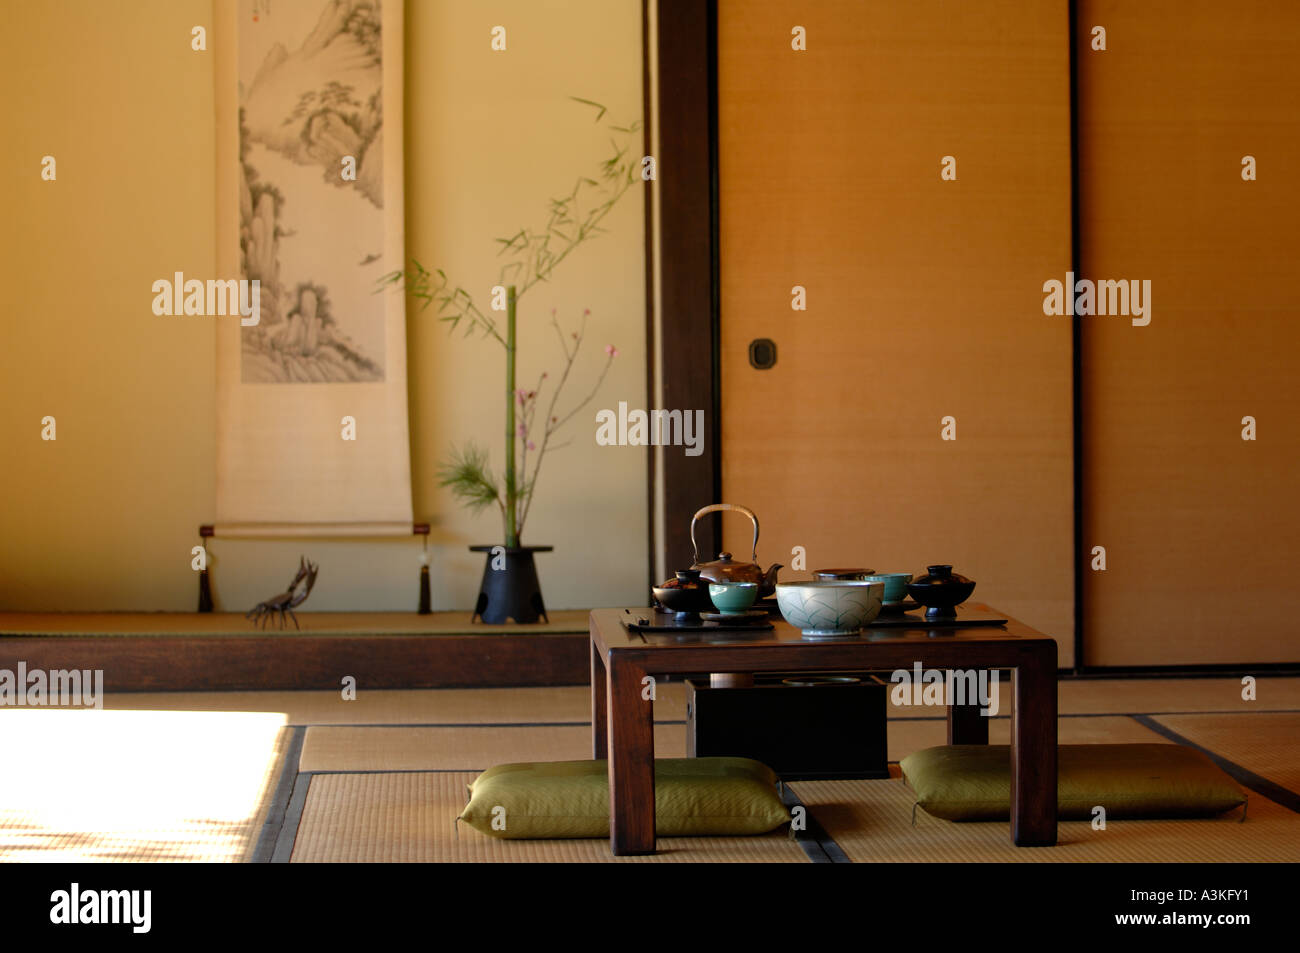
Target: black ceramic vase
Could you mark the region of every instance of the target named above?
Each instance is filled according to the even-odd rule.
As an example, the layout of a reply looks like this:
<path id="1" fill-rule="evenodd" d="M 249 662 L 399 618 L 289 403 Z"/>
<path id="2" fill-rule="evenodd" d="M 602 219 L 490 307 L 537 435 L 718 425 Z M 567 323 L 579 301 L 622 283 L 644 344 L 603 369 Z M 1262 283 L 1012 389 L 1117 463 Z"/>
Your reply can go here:
<path id="1" fill-rule="evenodd" d="M 553 551 L 552 546 L 532 546 L 508 547 L 497 545 L 470 546 L 471 551 L 487 553 L 485 569 L 472 620 L 479 619 L 486 623 L 499 624 L 512 620 L 522 624 L 549 621 L 542 596 L 534 559 L 534 553 Z"/>
<path id="2" fill-rule="evenodd" d="M 927 567 L 928 574 L 912 581 L 908 586 L 908 593 L 915 602 L 927 607 L 925 618 L 933 620 L 956 619 L 955 607 L 968 599 L 977 584 L 963 576 L 952 573 L 952 565 L 932 565 Z"/>

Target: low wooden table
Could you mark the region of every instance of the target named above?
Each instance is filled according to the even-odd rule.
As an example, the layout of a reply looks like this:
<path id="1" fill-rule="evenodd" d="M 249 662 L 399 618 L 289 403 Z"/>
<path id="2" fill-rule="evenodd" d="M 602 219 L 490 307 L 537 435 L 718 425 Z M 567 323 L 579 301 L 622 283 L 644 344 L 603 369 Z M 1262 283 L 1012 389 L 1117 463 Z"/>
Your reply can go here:
<path id="1" fill-rule="evenodd" d="M 918 661 L 923 669 L 952 670 L 1009 669 L 1015 671 L 1011 742 L 1011 840 L 1018 846 L 1053 846 L 1057 841 L 1057 646 L 1054 640 L 1010 618 L 1005 627 L 929 628 L 920 617 L 916 628 L 869 629 L 856 638 L 810 641 L 778 617 L 773 631 L 685 637 L 629 633 L 619 620 L 629 614 L 645 617 L 649 609 L 595 609 L 590 616 L 593 758 L 608 757 L 610 790 L 610 841 L 615 855 L 650 854 L 656 850 L 652 679 L 659 675 L 717 672 L 878 671 L 911 670 Z M 948 708 L 949 744 L 988 743 L 987 721 L 974 705 Z"/>

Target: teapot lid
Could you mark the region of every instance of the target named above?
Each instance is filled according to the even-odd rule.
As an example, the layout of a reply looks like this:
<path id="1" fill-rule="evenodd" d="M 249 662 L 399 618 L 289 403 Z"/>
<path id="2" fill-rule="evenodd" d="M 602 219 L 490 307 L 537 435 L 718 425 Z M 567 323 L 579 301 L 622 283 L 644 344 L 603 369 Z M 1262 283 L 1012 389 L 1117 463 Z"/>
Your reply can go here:
<path id="1" fill-rule="evenodd" d="M 698 569 L 711 568 L 743 570 L 758 565 L 755 563 L 741 563 L 734 560 L 732 554 L 728 552 L 721 552 L 716 560 L 708 562 L 697 562 L 694 568 Z"/>

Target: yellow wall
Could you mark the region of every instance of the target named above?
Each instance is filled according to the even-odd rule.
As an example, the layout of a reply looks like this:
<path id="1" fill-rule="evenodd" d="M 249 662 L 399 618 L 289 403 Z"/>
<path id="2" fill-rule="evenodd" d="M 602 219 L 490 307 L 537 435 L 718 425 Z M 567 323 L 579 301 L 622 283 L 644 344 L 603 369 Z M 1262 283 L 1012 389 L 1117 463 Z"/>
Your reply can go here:
<path id="1" fill-rule="evenodd" d="M 191 26 L 212 24 L 212 0 L 69 1 L 11 6 L 0 47 L 8 87 L 0 168 L 6 182 L 1 253 L 6 292 L 0 328 L 0 609 L 190 609 L 197 593 L 189 556 L 197 525 L 214 518 L 214 331 L 208 318 L 160 318 L 151 314 L 151 281 L 175 271 L 210 277 L 214 268 L 213 67 L 210 55 L 189 49 Z M 496 283 L 493 239 L 541 218 L 546 200 L 603 157 L 608 144 L 570 94 L 599 100 L 628 122 L 641 116 L 640 4 L 635 0 L 572 0 L 566 3 L 498 2 L 489 8 L 448 0 L 408 3 L 406 30 L 406 221 L 408 254 L 475 290 Z M 622 400 L 645 407 L 643 199 L 635 189 L 607 221 L 610 233 L 566 262 L 556 281 L 531 292 L 521 305 L 521 383 L 558 364 L 559 351 L 545 323 L 552 305 L 574 319 L 590 307 L 589 358 L 569 385 L 573 398 L 589 391 L 602 346 L 615 342 L 621 354 L 589 413 L 573 420 L 573 444 L 549 457 L 524 541 L 557 547 L 538 563 L 551 608 L 642 602 L 647 526 L 644 449 L 596 447 L 593 414 Z M 435 482 L 438 460 L 448 447 L 473 437 L 492 446 L 499 466 L 501 352 L 486 341 L 450 339 L 433 315 L 411 312 L 408 329 L 414 509 L 434 524 L 432 571 L 436 609 L 471 606 L 483 564 L 465 545 L 500 541 L 499 519 L 469 516 Z M 417 543 L 219 542 L 213 546 L 218 607 L 239 610 L 285 586 L 302 551 L 323 567 L 309 607 L 322 610 L 414 608 Z M 42 182 L 39 163 L 46 153 L 57 158 L 57 181 Z M 489 51 L 490 29 L 507 26 L 507 52 Z M 57 418 L 58 440 L 40 440 L 40 419 Z"/>

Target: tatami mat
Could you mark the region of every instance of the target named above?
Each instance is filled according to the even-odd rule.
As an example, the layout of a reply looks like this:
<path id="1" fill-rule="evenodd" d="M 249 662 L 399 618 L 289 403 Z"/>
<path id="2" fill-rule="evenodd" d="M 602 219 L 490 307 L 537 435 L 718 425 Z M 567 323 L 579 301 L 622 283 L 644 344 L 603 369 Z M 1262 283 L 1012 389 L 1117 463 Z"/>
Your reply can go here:
<path id="1" fill-rule="evenodd" d="M 482 770 L 494 764 L 538 760 L 579 760 L 591 757 L 591 732 L 587 726 L 342 727 L 314 726 L 307 729 L 300 765 L 301 771 Z M 1060 719 L 1058 730 L 1060 744 L 1111 743 L 1156 743 L 1168 740 L 1124 715 Z M 946 722 L 903 719 L 889 721 L 889 759 L 895 762 L 920 749 L 946 743 Z M 685 757 L 685 725 L 655 725 L 656 757 Z M 1011 719 L 995 719 L 990 726 L 990 743 L 1009 744 Z"/>
<path id="2" fill-rule="evenodd" d="M 1058 744 L 1121 743 L 1156 743 L 1168 740 L 1126 716 L 1064 717 L 1058 720 Z M 911 753 L 929 747 L 946 744 L 946 720 L 891 719 L 888 724 L 888 756 L 890 761 L 899 761 Z M 989 739 L 991 744 L 1010 744 L 1011 718 L 995 718 L 989 724 Z"/>
<path id="3" fill-rule="evenodd" d="M 104 707 L 119 710 L 265 711 L 286 713 L 289 724 L 395 724 L 590 723 L 590 692 L 585 686 L 484 689 L 400 690 L 365 691 L 363 686 L 354 701 L 344 701 L 336 691 L 216 692 L 200 693 L 109 693 Z M 1062 680 L 1059 684 L 1059 713 L 1078 714 L 1300 710 L 1300 678 L 1259 678 L 1256 702 L 1242 701 L 1239 679 Z M 659 721 L 682 721 L 686 718 L 684 685 L 679 682 L 659 682 L 654 716 Z M 890 705 L 890 719 L 933 719 L 943 709 Z M 1004 680 L 1000 685 L 1000 714 L 1011 712 L 1011 688 Z"/>
<path id="4" fill-rule="evenodd" d="M 1300 678 L 1259 676 L 1256 685 L 1256 699 L 1249 701 L 1242 698 L 1243 685 L 1239 677 L 1215 677 L 1188 679 L 1064 679 L 1058 683 L 1058 710 L 1062 713 L 1130 713 L 1300 710 Z"/>
<path id="5" fill-rule="evenodd" d="M 353 727 L 316 726 L 308 728 L 299 767 L 303 771 L 392 771 L 401 770 L 480 771 L 497 764 L 518 762 L 583 760 L 592 758 L 592 734 L 589 726 L 561 726 Z M 684 727 L 679 725 L 655 725 L 656 757 L 686 757 Z"/>
<path id="6" fill-rule="evenodd" d="M 1061 679 L 1058 684 L 1058 710 L 1060 714 L 1084 714 L 1300 710 L 1300 677 L 1261 677 L 1257 679 L 1255 701 L 1242 699 L 1242 683 L 1238 677 L 1211 677 L 1191 679 Z M 890 717 L 898 719 L 932 717 L 936 710 L 933 706 L 893 705 L 894 685 L 890 684 Z M 1013 700 L 1013 678 L 999 677 L 999 714 L 1010 714 Z"/>
<path id="7" fill-rule="evenodd" d="M 333 692 L 145 693 L 108 695 L 104 712 L 13 710 L 0 712 L 0 763 L 26 765 L 24 773 L 0 772 L 0 860 L 248 860 L 254 855 L 288 743 L 284 724 L 308 725 L 297 769 L 311 773 L 299 779 L 308 794 L 301 821 L 291 809 L 280 842 L 284 857 L 298 835 L 292 859 L 611 860 L 606 841 L 499 842 L 462 827 L 457 843 L 449 825 L 463 802 L 464 783 L 486 766 L 514 761 L 590 758 L 590 695 L 586 687 L 365 691 L 352 702 Z M 1013 850 L 1004 824 L 954 825 L 920 814 L 911 828 L 911 796 L 901 781 L 797 783 L 793 786 L 848 855 L 859 860 L 1159 860 L 1300 860 L 1300 816 L 1253 792 L 1245 825 L 1232 818 L 1200 822 L 1113 822 L 1105 833 L 1071 822 L 1061 824 L 1062 847 L 1054 851 Z M 1060 682 L 1060 743 L 1173 742 L 1126 715 L 1135 712 L 1275 784 L 1300 794 L 1300 678 L 1259 678 L 1255 702 L 1243 701 L 1238 679 L 1069 680 Z M 673 851 L 650 860 L 805 860 L 801 849 L 781 836 L 663 843 Z M 895 761 L 918 749 L 945 742 L 946 727 L 941 707 L 891 710 L 889 757 Z M 682 684 L 661 682 L 655 709 L 657 756 L 674 758 L 685 754 L 685 696 Z M 992 743 L 1009 741 L 1011 700 L 1003 695 L 1001 715 L 989 724 Z M 72 796 L 91 787 L 96 798 Z"/>
<path id="8" fill-rule="evenodd" d="M 1250 771 L 1300 795 L 1300 713 L 1262 714 L 1244 715 L 1163 715 L 1153 719 L 1193 742 Z"/>
<path id="9" fill-rule="evenodd" d="M 805 863 L 809 860 L 801 847 L 782 830 L 760 837 L 708 838 L 661 838 L 655 855 L 639 857 L 614 857 L 607 838 L 570 840 L 501 840 L 488 837 L 461 823 L 455 831 L 452 823 L 466 802 L 466 786 L 475 773 L 390 773 L 355 775 L 319 775 L 312 777 L 292 857 L 293 862 L 640 862 L 659 863 L 692 862 Z"/>
<path id="10" fill-rule="evenodd" d="M 385 724 L 590 723 L 591 704 L 588 686 L 366 691 L 362 685 L 353 701 L 344 701 L 338 691 L 296 691 L 172 693 L 109 693 L 105 698 L 105 708 L 125 710 L 183 710 L 269 711 L 286 713 L 289 724 Z M 682 683 L 659 682 L 656 689 L 655 718 L 660 721 L 685 720 L 685 690 Z"/>
<path id="11" fill-rule="evenodd" d="M 474 771 L 496 764 L 520 761 L 573 761 L 591 757 L 591 729 L 585 725 L 542 725 L 523 727 L 384 727 L 331 727 L 320 725 L 307 729 L 300 771 Z M 1106 715 L 1095 718 L 1061 718 L 1057 731 L 1061 745 L 1114 744 L 1150 744 L 1168 740 L 1124 715 Z M 889 761 L 901 761 L 914 751 L 946 743 L 946 723 L 938 720 L 897 719 L 889 721 Z M 685 758 L 686 725 L 659 724 L 655 726 L 655 756 L 661 758 Z M 989 724 L 989 741 L 996 745 L 1010 744 L 1011 719 L 1002 717 Z"/>
<path id="12" fill-rule="evenodd" d="M 951 823 L 916 810 L 916 828 L 912 828 L 913 794 L 903 780 L 796 782 L 791 786 L 832 839 L 852 861 L 860 863 L 916 862 L 1021 862 L 1044 863 L 1075 862 L 1300 862 L 1300 816 L 1262 797 L 1251 794 L 1247 821 L 1240 823 L 1241 811 L 1208 820 L 1111 821 L 1105 830 L 1093 830 L 1089 821 L 1061 822 L 1058 826 L 1058 845 L 1053 848 L 1016 848 L 1010 841 L 1010 823 Z"/>
<path id="13" fill-rule="evenodd" d="M 278 715 L 251 713 L 127 712 L 23 709 L 0 711 L 0 807 L 0 862 L 250 861 L 272 802 L 290 733 Z"/>

